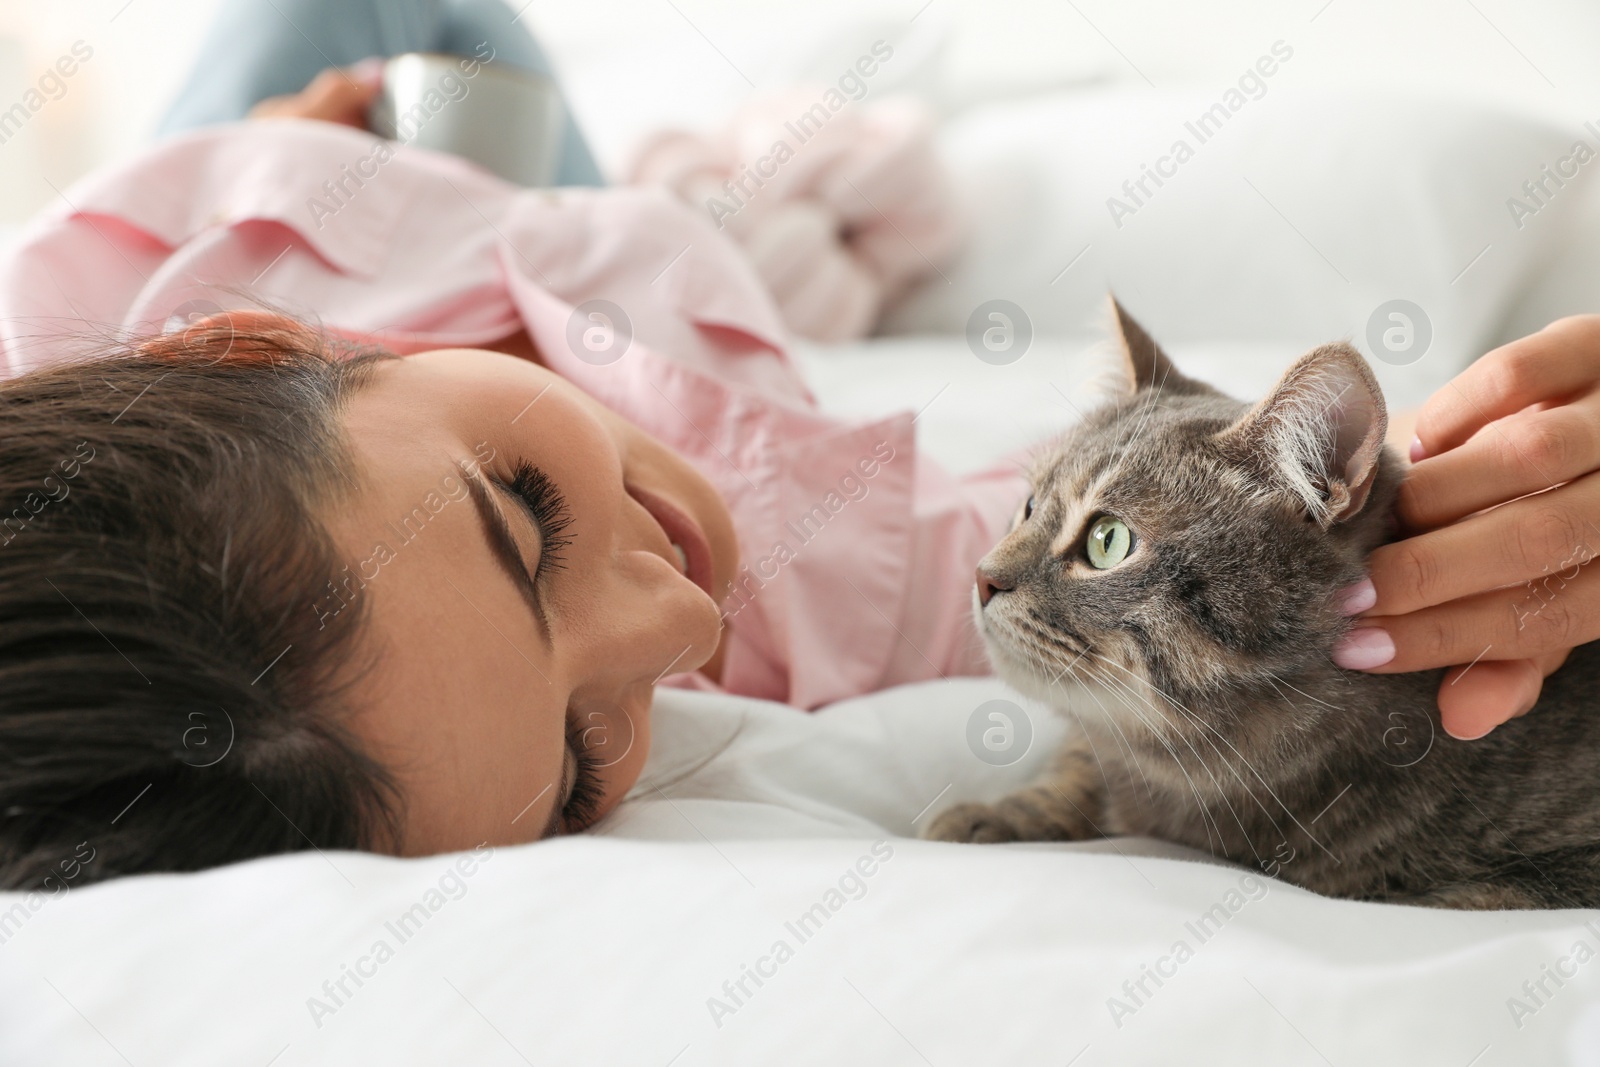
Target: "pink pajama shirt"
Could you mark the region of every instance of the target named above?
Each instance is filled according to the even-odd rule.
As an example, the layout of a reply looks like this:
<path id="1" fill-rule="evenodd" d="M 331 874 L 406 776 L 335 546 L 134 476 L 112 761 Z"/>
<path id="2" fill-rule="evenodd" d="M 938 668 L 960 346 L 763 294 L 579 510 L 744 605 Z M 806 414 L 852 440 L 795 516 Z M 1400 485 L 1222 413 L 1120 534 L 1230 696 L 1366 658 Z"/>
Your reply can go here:
<path id="1" fill-rule="evenodd" d="M 86 322 L 134 336 L 161 332 L 174 315 L 252 305 L 251 295 L 347 338 L 376 343 L 403 354 L 437 348 L 485 346 L 525 329 L 548 366 L 685 456 L 718 487 L 731 509 L 743 564 L 724 609 L 727 629 L 722 689 L 808 708 L 904 682 L 988 672 L 970 616 L 974 565 L 999 538 L 1026 488 L 1012 468 L 957 479 L 917 451 L 910 411 L 867 423 L 836 419 L 820 412 L 791 361 L 772 301 L 738 250 L 697 212 L 655 190 L 522 190 L 454 157 L 394 145 L 350 128 L 303 120 L 269 120 L 215 127 L 168 140 L 67 190 L 61 203 L 35 222 L 0 268 L 0 366 L 11 376 L 60 358 Z M 715 688 L 703 675 L 682 674 L 663 683 Z"/>

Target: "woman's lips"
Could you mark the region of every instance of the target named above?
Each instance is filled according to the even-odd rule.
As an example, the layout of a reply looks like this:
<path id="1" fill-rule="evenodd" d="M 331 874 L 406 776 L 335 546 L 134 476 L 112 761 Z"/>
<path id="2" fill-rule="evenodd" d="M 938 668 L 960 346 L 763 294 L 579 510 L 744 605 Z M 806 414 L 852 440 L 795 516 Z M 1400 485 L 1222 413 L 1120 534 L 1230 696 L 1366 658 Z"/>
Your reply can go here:
<path id="1" fill-rule="evenodd" d="M 688 578 L 714 599 L 712 554 L 708 540 L 698 524 L 683 510 L 665 498 L 633 485 L 626 485 L 627 492 L 642 505 L 662 529 L 670 542 L 681 551 L 684 563 L 684 572 Z"/>

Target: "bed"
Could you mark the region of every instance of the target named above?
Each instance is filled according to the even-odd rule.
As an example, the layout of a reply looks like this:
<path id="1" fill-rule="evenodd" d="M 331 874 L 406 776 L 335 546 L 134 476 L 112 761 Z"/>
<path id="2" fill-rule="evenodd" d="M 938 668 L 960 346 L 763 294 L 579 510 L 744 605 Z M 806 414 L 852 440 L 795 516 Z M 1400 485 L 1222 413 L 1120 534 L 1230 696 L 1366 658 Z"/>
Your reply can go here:
<path id="1" fill-rule="evenodd" d="M 996 681 L 966 678 L 895 689 L 806 714 L 760 701 L 670 690 L 657 696 L 656 745 L 641 788 L 592 834 L 548 843 L 413 860 L 310 851 L 193 875 L 132 878 L 43 897 L 0 893 L 0 1064 L 269 1065 L 372 1063 L 1108 1065 L 1192 1063 L 1513 1065 L 1600 1062 L 1600 916 L 1588 912 L 1461 914 L 1327 899 L 1156 841 L 963 847 L 915 840 L 931 814 L 956 800 L 994 798 L 1031 777 L 1066 726 Z M 1085 89 L 969 108 L 947 119 L 940 141 L 973 210 L 967 254 L 896 309 L 886 335 L 851 345 L 796 347 L 823 404 L 844 413 L 918 409 L 921 440 L 951 468 L 971 469 L 1059 430 L 1095 399 L 1109 363 L 1094 321 L 1113 286 L 1190 371 L 1243 395 L 1258 394 L 1300 350 L 1343 335 L 1364 343 L 1372 310 L 1397 297 L 1427 309 L 1433 337 L 1424 359 L 1377 366 L 1393 407 L 1412 405 L 1503 334 L 1594 303 L 1596 217 L 1586 178 L 1520 230 L 1508 224 L 1504 202 L 1527 176 L 1568 150 L 1573 133 L 1541 119 L 1448 102 L 1297 95 L 1285 87 L 1268 95 L 1139 216 L 1117 226 L 1104 201 L 1209 95 Z M 1025 355 L 1002 367 L 976 360 L 964 332 L 973 309 L 998 296 L 1024 307 L 1035 333 Z M 996 699 L 1014 705 L 1033 740 L 1017 760 L 1000 767 L 974 757 L 973 719 Z"/>
<path id="2" fill-rule="evenodd" d="M 807 714 L 738 698 L 663 692 L 655 713 L 659 738 L 647 790 L 590 836 L 488 852 L 402 861 L 349 853 L 300 853 L 195 875 L 145 877 L 71 891 L 14 921 L 0 950 L 0 1061 L 19 1064 L 559 1063 L 748 1064 L 1592 1063 L 1600 1038 L 1593 974 L 1576 959 L 1600 945 L 1592 913 L 1465 914 L 1331 900 L 1150 841 L 979 847 L 908 840 L 938 806 L 956 797 L 992 797 L 1034 773 L 1060 726 L 1033 708 L 1034 744 L 1017 764 L 994 768 L 974 758 L 965 740 L 972 713 L 991 699 L 1019 699 L 991 681 L 962 680 L 907 687 Z M 705 752 L 728 746 L 704 769 L 673 782 Z"/>

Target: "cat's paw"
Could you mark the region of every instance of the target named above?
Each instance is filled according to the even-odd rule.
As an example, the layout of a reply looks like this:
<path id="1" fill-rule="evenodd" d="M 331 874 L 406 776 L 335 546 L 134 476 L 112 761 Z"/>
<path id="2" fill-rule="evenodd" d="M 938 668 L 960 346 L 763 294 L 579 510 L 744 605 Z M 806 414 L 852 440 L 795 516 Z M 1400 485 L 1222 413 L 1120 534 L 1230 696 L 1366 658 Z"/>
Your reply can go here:
<path id="1" fill-rule="evenodd" d="M 954 806 L 934 818 L 923 834 L 924 839 L 964 843 L 1006 843 L 1024 839 L 1021 830 L 997 806 L 978 803 L 962 803 Z"/>
<path id="2" fill-rule="evenodd" d="M 1085 812 L 1095 810 L 1095 796 L 1081 791 L 1076 802 L 1058 784 L 1051 782 L 1041 786 L 1031 787 L 1005 797 L 992 804 L 960 803 L 944 811 L 931 822 L 924 836 L 929 839 L 958 842 L 999 843 L 1022 841 L 1065 841 L 1089 839 L 1100 836 L 1100 831 Z"/>

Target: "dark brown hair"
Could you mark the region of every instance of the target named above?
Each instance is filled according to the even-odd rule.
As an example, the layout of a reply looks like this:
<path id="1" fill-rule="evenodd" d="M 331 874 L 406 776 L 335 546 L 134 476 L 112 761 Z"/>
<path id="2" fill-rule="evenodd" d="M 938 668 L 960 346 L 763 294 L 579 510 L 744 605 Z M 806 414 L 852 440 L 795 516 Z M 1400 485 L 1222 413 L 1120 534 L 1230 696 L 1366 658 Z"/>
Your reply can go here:
<path id="1" fill-rule="evenodd" d="M 215 320 L 101 357 L 68 362 L 0 383 L 0 888 L 25 888 L 97 880 L 133 872 L 193 870 L 295 849 L 375 847 L 393 836 L 395 794 L 389 779 L 342 727 L 343 695 L 360 670 L 355 648 L 360 605 L 323 629 L 313 605 L 343 564 L 323 520 L 357 489 L 338 419 L 341 403 L 387 352 L 342 350 L 319 331 L 285 319 L 241 331 Z"/>

